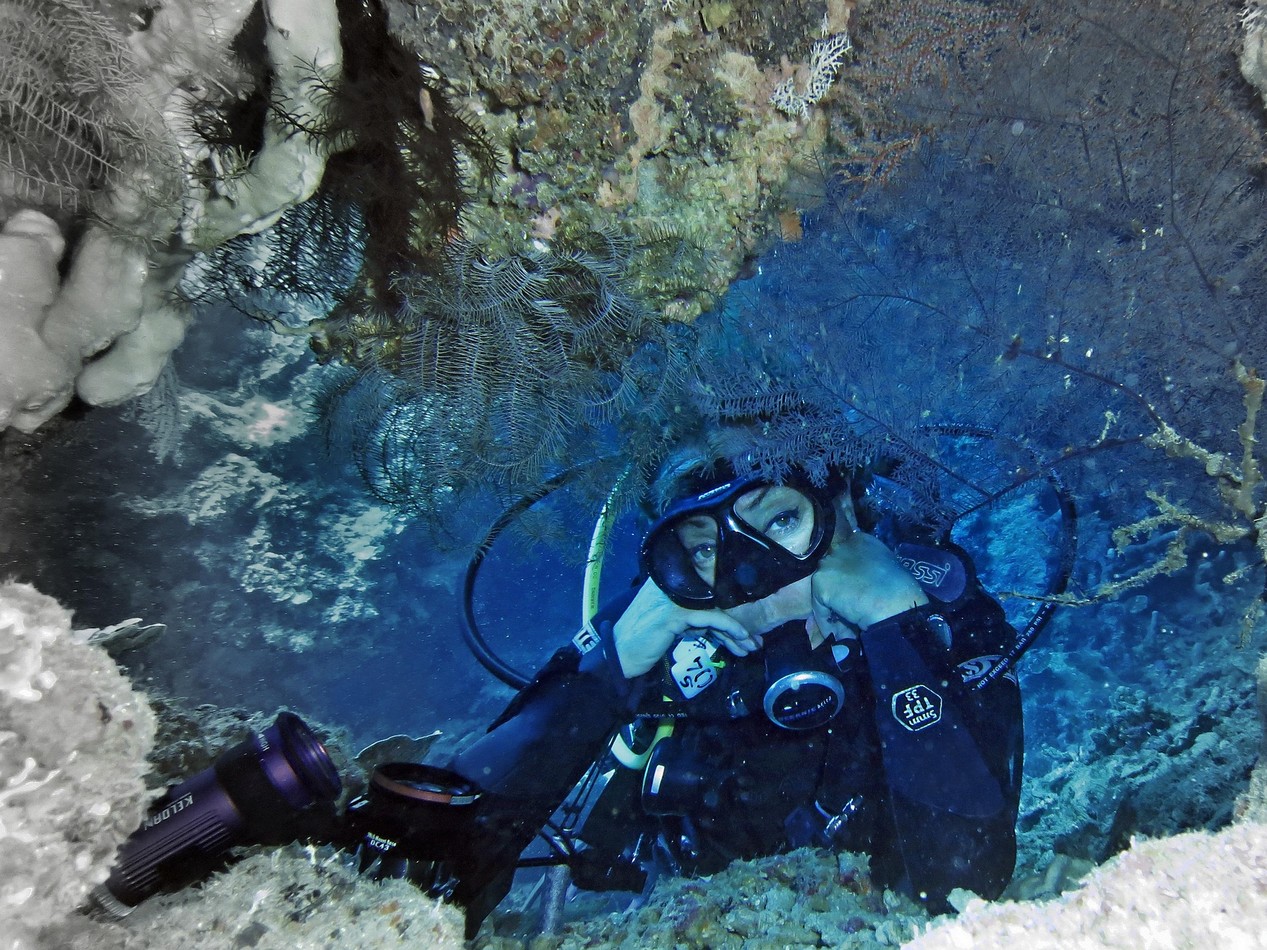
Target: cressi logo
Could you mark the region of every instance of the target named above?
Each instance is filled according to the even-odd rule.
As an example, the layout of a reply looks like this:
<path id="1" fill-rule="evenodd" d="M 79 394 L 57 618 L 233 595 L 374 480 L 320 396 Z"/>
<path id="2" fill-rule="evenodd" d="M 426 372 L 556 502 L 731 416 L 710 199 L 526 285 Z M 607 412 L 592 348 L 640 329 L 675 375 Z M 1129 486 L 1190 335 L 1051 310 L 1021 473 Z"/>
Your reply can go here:
<path id="1" fill-rule="evenodd" d="M 948 564 L 936 564 L 931 562 L 899 556 L 899 560 L 903 565 L 915 578 L 918 582 L 935 588 L 941 585 L 951 569 Z"/>

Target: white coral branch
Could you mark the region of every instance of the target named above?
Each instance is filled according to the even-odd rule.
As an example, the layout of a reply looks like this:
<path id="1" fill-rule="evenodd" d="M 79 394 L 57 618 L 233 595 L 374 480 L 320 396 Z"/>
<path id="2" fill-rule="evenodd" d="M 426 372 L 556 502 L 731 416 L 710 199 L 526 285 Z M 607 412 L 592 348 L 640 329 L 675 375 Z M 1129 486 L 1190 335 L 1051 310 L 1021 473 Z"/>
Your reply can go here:
<path id="1" fill-rule="evenodd" d="M 822 99 L 833 83 L 846 54 L 853 48 L 847 32 L 841 32 L 818 41 L 813 45 L 808 66 L 808 77 L 804 92 L 798 92 L 794 78 L 788 78 L 777 86 L 770 98 L 770 103 L 785 114 L 801 118 L 807 118 L 810 108 Z"/>

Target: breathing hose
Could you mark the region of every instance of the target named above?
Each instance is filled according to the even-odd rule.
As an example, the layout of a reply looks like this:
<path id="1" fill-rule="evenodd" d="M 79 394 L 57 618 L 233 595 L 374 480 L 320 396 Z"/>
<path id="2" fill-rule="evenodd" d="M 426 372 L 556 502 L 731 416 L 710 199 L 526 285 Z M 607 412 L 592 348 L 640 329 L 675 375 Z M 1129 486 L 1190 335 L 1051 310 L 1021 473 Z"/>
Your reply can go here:
<path id="1" fill-rule="evenodd" d="M 535 504 L 567 484 L 596 463 L 590 462 L 567 469 L 550 478 L 506 509 L 492 525 L 468 563 L 463 579 L 461 620 L 464 641 L 475 657 L 490 673 L 517 691 L 527 686 L 531 679 L 501 659 L 489 645 L 479 629 L 474 610 L 474 590 L 480 569 L 497 538 L 521 515 Z M 613 485 L 596 521 L 588 552 L 582 592 L 582 624 L 587 623 L 598 610 L 601 572 L 612 525 L 617 511 L 616 498 L 632 468 L 627 467 Z"/>
<path id="2" fill-rule="evenodd" d="M 479 629 L 474 612 L 474 589 L 480 568 L 496 540 L 509 525 L 535 504 L 567 484 L 595 463 L 586 463 L 565 470 L 550 478 L 505 510 L 492 525 L 469 562 L 463 578 L 461 621 L 464 640 L 474 656 L 492 675 L 518 691 L 530 682 L 530 678 L 503 661 L 488 644 Z M 1074 566 L 1077 541 L 1077 509 L 1071 494 L 1052 466 L 1043 464 L 1029 448 L 990 429 L 967 425 L 944 424 L 926 427 L 926 431 L 948 436 L 963 436 L 993 441 L 1006 441 L 1029 455 L 1035 469 L 1042 471 L 1058 502 L 1063 530 L 1059 562 L 1042 596 L 1052 598 L 1066 591 Z M 598 612 L 601 572 L 617 508 L 616 499 L 633 467 L 626 467 L 613 485 L 596 520 L 588 551 L 582 591 L 582 626 Z M 1047 626 L 1058 604 L 1049 599 L 1042 602 L 1006 653 L 971 685 L 974 690 L 983 689 L 1011 670 Z M 969 512 L 956 515 L 952 525 Z"/>
<path id="3" fill-rule="evenodd" d="M 971 684 L 972 691 L 983 689 L 1011 670 L 1047 626 L 1058 604 L 1051 599 L 1065 591 L 1071 578 L 1076 556 L 1078 515 L 1072 495 L 1055 470 L 1041 462 L 1030 448 L 1014 439 L 1005 437 L 990 429 L 968 425 L 942 424 L 927 427 L 926 431 L 949 436 L 965 436 L 993 441 L 1006 441 L 1029 456 L 1035 470 L 1043 472 L 1045 479 L 1055 495 L 1060 509 L 1063 532 L 1059 561 L 1042 596 L 1044 600 L 1020 632 L 1010 648 L 980 677 Z M 970 512 L 976 508 L 957 514 L 951 525 Z M 994 500 L 1008 493 L 1014 486 L 993 496 Z"/>

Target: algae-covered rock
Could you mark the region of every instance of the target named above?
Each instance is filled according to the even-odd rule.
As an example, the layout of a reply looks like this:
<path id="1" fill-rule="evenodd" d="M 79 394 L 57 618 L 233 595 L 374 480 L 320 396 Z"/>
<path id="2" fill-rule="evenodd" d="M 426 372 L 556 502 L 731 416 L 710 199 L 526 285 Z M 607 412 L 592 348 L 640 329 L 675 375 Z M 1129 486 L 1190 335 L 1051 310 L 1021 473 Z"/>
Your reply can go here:
<path id="1" fill-rule="evenodd" d="M 829 143 L 829 123 L 822 108 L 791 119 L 769 101 L 778 84 L 795 76 L 825 27 L 843 35 L 852 4 L 836 2 L 816 11 L 744 0 L 702 5 L 645 0 L 616 6 L 565 0 L 531 3 L 514 0 L 475 4 L 465 0 L 401 0 L 389 4 L 394 29 L 426 65 L 438 71 L 504 150 L 503 174 L 488 194 L 477 194 L 464 216 L 464 235 L 496 256 L 565 234 L 618 227 L 642 243 L 652 256 L 631 268 L 642 283 L 641 290 L 673 317 L 692 318 L 726 288 L 747 256 L 787 230 L 789 218 L 808 199 L 791 191 L 798 171 L 815 163 Z"/>
<path id="2" fill-rule="evenodd" d="M 48 944 L 47 932 L 82 903 L 91 888 L 106 879 L 116 849 L 141 821 L 149 796 L 142 778 L 155 727 L 152 713 L 102 648 L 78 641 L 71 629 L 70 612 L 29 585 L 5 583 L 0 590 L 0 945 L 16 949 Z"/>
<path id="3" fill-rule="evenodd" d="M 790 948 L 832 946 L 844 943 L 859 948 L 895 945 L 910 937 L 927 917 L 911 900 L 877 889 L 870 878 L 866 856 L 802 849 L 787 854 L 736 862 L 717 874 L 707 878 L 669 880 L 658 886 L 644 906 L 626 912 L 574 923 L 565 928 L 558 946 L 565 949 L 599 946 L 617 948 L 671 947 L 739 950 L 756 946 Z"/>

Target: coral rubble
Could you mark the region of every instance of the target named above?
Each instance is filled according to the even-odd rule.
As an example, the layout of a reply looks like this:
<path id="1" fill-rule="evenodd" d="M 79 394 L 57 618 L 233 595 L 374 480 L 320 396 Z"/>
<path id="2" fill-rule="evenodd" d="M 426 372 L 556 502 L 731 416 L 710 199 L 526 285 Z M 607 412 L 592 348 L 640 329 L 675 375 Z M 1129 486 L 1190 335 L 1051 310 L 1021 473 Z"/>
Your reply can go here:
<path id="1" fill-rule="evenodd" d="M 15 950 L 42 945 L 50 929 L 75 910 L 94 886 L 106 879 L 116 848 L 140 823 L 149 796 L 142 778 L 154 730 L 153 713 L 102 649 L 78 641 L 71 629 L 69 611 L 28 585 L 6 583 L 0 588 L 0 778 L 0 945 Z"/>
<path id="2" fill-rule="evenodd" d="M 425 947 L 440 950 L 463 947 L 461 912 L 423 896 L 413 885 L 394 879 L 379 884 L 359 876 L 331 854 L 298 846 L 256 853 L 196 889 L 151 899 L 121 924 L 68 924 L 61 946 L 74 950 L 148 950 L 176 946 L 193 950 L 219 950 L 226 947 L 253 947 L 259 950 L 293 950 L 297 947 Z"/>

